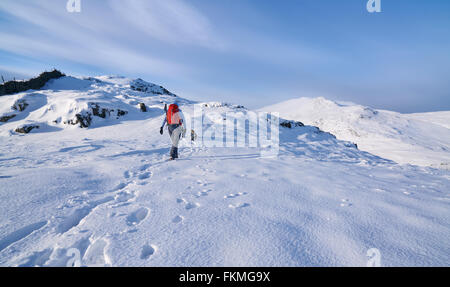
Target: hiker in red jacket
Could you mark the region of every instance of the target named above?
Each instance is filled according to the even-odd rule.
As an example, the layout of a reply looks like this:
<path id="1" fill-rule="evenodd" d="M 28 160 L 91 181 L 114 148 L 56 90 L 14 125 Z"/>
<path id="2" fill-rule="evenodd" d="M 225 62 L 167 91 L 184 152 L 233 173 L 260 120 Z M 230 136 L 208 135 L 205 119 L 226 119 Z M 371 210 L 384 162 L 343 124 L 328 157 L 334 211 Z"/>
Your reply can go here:
<path id="1" fill-rule="evenodd" d="M 172 143 L 172 147 L 170 151 L 171 160 L 178 158 L 178 144 L 181 137 L 185 137 L 186 132 L 185 123 L 184 117 L 176 102 L 168 106 L 168 110 L 165 106 L 166 114 L 163 123 L 160 129 L 160 134 L 162 135 L 165 124 L 167 123 L 169 133 Z"/>

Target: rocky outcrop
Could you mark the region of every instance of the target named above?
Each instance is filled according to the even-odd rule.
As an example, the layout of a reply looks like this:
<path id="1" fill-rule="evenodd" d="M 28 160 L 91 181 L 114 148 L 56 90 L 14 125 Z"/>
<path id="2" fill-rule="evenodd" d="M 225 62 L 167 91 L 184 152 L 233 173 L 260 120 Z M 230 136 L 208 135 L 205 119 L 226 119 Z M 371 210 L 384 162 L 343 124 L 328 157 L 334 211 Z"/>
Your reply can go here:
<path id="1" fill-rule="evenodd" d="M 98 117 L 105 118 L 106 118 L 107 114 L 109 117 L 110 113 L 110 110 L 104 108 L 100 108 L 100 106 L 98 104 L 94 103 L 89 103 L 90 107 L 92 110 L 93 115 Z"/>
<path id="2" fill-rule="evenodd" d="M 45 86 L 48 81 L 52 79 L 56 79 L 65 76 L 64 74 L 57 70 L 52 70 L 54 71 L 41 73 L 38 77 L 31 79 L 27 81 L 9 81 L 1 85 L 0 86 L 0 96 L 13 94 L 18 93 L 29 90 L 38 90 Z"/>
<path id="3" fill-rule="evenodd" d="M 362 119 L 370 119 L 379 114 L 379 112 L 370 108 L 366 107 L 365 107 L 363 111 L 364 112 L 360 114 L 359 118 Z"/>
<path id="4" fill-rule="evenodd" d="M 282 121 L 281 123 L 280 121 L 280 126 L 291 129 L 291 128 L 298 127 L 302 127 L 305 125 L 301 122 L 295 121 Z"/>
<path id="5" fill-rule="evenodd" d="M 119 109 L 110 109 L 101 107 L 99 103 L 88 103 L 88 111 L 84 111 L 76 114 L 74 119 L 72 119 L 63 123 L 73 125 L 78 125 L 82 128 L 87 128 L 91 126 L 94 117 L 99 117 L 104 119 L 109 118 L 113 116 L 117 119 L 128 114 L 128 111 L 123 110 Z"/>
<path id="6" fill-rule="evenodd" d="M 128 115 L 128 112 L 120 109 L 117 109 L 117 113 L 116 117 L 118 120 L 118 118 L 126 115 L 127 113 Z M 114 111 L 113 109 L 112 111 Z"/>
<path id="7" fill-rule="evenodd" d="M 11 108 L 14 110 L 22 112 L 23 111 L 24 111 L 29 104 L 25 101 L 26 100 L 21 99 L 15 102 Z"/>
<path id="8" fill-rule="evenodd" d="M 90 113 L 86 113 L 82 114 L 80 113 L 75 115 L 75 119 L 72 119 L 67 122 L 68 124 L 73 125 L 78 125 L 82 128 L 87 128 L 91 125 L 92 119 L 91 115 Z"/>
<path id="9" fill-rule="evenodd" d="M 0 117 L 0 122 L 6 123 L 7 122 L 11 119 L 17 116 L 14 114 L 11 115 L 9 115 Z"/>
<path id="10" fill-rule="evenodd" d="M 139 78 L 135 80 L 129 85 L 132 90 L 146 93 L 150 93 L 160 95 L 167 95 L 176 97 L 176 95 L 172 93 L 163 87 L 145 81 Z"/>
<path id="11" fill-rule="evenodd" d="M 16 128 L 15 131 L 15 132 L 23 134 L 27 134 L 33 130 L 34 129 L 39 129 L 39 126 L 37 125 L 24 125 L 24 126 Z"/>

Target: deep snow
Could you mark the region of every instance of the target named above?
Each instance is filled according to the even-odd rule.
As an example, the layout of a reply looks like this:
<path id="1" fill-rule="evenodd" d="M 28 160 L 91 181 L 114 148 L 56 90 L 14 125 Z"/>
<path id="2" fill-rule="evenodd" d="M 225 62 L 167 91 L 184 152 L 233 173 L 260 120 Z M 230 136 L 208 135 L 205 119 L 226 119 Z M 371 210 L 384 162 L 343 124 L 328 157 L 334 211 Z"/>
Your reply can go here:
<path id="1" fill-rule="evenodd" d="M 130 89 L 131 80 L 120 77 L 104 77 L 81 79 L 68 77 L 51 82 L 45 90 L 28 92 L 0 98 L 0 115 L 17 113 L 17 117 L 0 126 L 0 266 L 65 266 L 73 262 L 78 249 L 82 265 L 139 266 L 365 266 L 368 259 L 366 252 L 371 248 L 380 249 L 382 266 L 448 266 L 450 261 L 450 174 L 448 170 L 398 164 L 363 151 L 311 126 L 288 128 L 280 127 L 280 152 L 277 158 L 261 158 L 257 148 L 208 148 L 197 146 L 181 148 L 179 161 L 166 161 L 170 143 L 167 134 L 159 135 L 163 103 L 173 101 L 174 96 L 140 92 Z M 93 117 L 91 128 L 84 129 L 67 123 L 76 113 L 88 112 L 91 101 L 111 110 L 127 110 L 126 115 L 117 118 L 114 113 L 105 118 Z M 243 108 L 210 102 L 206 111 L 231 112 Z M 24 124 L 38 124 L 42 126 L 26 135 L 18 135 L 13 129 Z M 18 113 L 9 108 L 18 99 L 26 99 L 30 104 L 25 111 Z M 177 98 L 186 114 L 192 107 L 193 102 Z M 148 113 L 139 112 L 138 103 L 144 103 L 150 108 Z"/>

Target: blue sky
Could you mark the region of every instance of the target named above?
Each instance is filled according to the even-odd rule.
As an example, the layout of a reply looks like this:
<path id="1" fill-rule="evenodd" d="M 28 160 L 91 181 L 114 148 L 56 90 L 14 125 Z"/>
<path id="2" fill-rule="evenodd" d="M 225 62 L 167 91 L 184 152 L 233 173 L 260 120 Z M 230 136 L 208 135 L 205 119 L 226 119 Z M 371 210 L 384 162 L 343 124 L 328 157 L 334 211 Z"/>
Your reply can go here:
<path id="1" fill-rule="evenodd" d="M 82 75 L 117 74 L 141 78 L 162 85 L 183 97 L 199 100 L 218 100 L 243 104 L 251 108 L 257 108 L 300 96 L 323 96 L 334 100 L 349 101 L 378 108 L 406 112 L 450 110 L 450 0 L 381 0 L 382 13 L 369 14 L 366 9 L 367 0 L 189 0 L 81 0 L 83 12 L 70 14 L 66 10 L 66 0 L 0 0 L 0 75 L 25 77 L 56 67 L 67 74 Z"/>

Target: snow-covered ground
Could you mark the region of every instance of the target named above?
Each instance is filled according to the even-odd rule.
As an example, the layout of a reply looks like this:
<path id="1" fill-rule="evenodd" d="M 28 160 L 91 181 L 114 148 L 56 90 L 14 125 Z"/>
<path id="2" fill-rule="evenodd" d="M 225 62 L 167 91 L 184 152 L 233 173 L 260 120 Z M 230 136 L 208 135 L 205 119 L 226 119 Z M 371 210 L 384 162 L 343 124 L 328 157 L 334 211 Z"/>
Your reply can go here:
<path id="1" fill-rule="evenodd" d="M 155 90 L 140 92 L 130 88 L 135 81 L 118 77 L 104 77 L 81 79 L 66 77 L 52 82 L 45 89 L 0 98 L 0 115 L 17 115 L 0 126 L 0 266 L 66 266 L 79 256 L 82 265 L 141 266 L 365 266 L 368 260 L 367 249 L 376 248 L 381 252 L 381 266 L 448 266 L 450 262 L 450 174 L 448 170 L 399 164 L 357 149 L 351 144 L 311 126 L 280 127 L 280 149 L 278 158 L 262 158 L 257 148 L 207 148 L 195 145 L 181 148 L 179 161 L 167 162 L 170 139 L 159 134 L 163 111 L 163 103 L 175 100 L 175 96 L 154 94 Z M 209 104 L 206 111 L 232 112 L 243 108 L 231 105 Z M 29 105 L 20 113 L 9 108 L 23 98 Z M 83 120 L 90 118 L 90 128 L 80 128 L 76 114 L 83 114 Z M 39 126 L 24 135 L 14 132 L 16 127 Z M 177 97 L 186 114 L 194 103 Z M 148 109 L 145 113 L 140 111 L 139 103 L 145 103 Z M 100 116 L 105 108 L 105 118 L 93 115 L 93 107 Z"/>
<path id="2" fill-rule="evenodd" d="M 335 135 L 340 139 L 356 143 L 360 149 L 401 164 L 410 164 L 433 167 L 450 170 L 450 112 L 439 112 L 412 114 L 402 114 L 390 111 L 378 110 L 356 104 L 336 102 L 321 97 L 317 98 L 302 98 L 294 99 L 261 109 L 265 111 L 278 112 L 282 118 L 300 121 L 306 124 L 316 126 Z"/>

